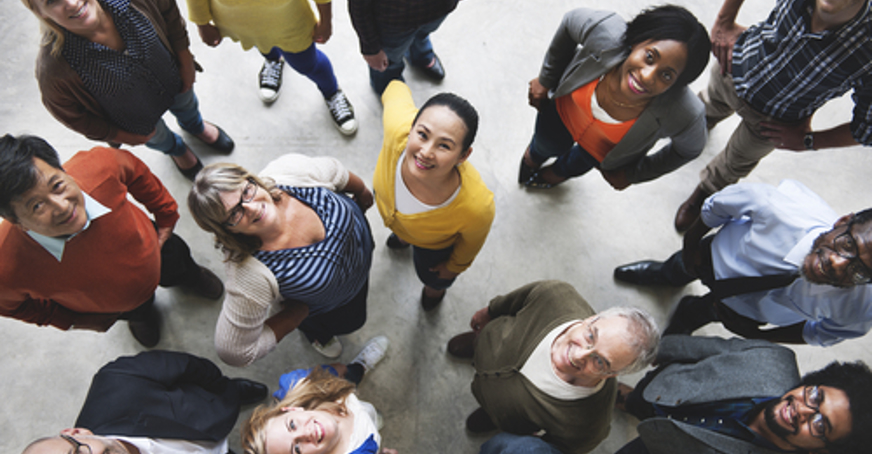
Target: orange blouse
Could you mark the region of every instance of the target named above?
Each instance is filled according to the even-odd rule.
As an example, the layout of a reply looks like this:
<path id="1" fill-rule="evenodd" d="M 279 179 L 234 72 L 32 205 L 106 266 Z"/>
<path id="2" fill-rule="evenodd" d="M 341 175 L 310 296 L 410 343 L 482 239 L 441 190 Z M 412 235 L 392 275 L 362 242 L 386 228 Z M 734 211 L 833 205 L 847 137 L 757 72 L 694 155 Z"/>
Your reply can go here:
<path id="1" fill-rule="evenodd" d="M 599 162 L 603 161 L 606 156 L 623 137 L 636 121 L 635 119 L 619 123 L 608 123 L 598 120 L 593 116 L 591 104 L 599 78 L 577 89 L 570 94 L 556 98 L 556 108 L 564 124 L 574 139 L 582 148 Z"/>

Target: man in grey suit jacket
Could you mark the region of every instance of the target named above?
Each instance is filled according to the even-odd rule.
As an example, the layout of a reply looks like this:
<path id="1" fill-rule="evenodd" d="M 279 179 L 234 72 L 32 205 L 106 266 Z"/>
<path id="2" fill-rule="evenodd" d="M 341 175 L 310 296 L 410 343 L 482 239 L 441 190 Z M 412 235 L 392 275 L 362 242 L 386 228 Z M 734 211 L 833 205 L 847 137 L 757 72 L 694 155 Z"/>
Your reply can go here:
<path id="1" fill-rule="evenodd" d="M 638 427 L 639 437 L 622 448 L 619 454 L 666 453 L 740 453 L 769 454 L 787 451 L 833 454 L 855 452 L 872 443 L 872 412 L 867 411 L 872 403 L 872 372 L 864 363 L 833 363 L 800 379 L 793 351 L 785 347 L 759 340 L 710 338 L 675 335 L 663 337 L 657 359 L 658 368 L 651 372 L 628 394 L 622 393 L 624 408 L 642 421 Z"/>

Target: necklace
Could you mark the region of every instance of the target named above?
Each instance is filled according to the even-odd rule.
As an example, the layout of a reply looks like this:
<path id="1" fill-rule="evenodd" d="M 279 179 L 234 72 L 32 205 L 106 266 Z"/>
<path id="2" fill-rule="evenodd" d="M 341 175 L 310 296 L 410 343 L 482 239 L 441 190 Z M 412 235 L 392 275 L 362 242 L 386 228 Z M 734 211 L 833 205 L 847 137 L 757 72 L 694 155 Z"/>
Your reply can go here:
<path id="1" fill-rule="evenodd" d="M 617 100 L 612 89 L 607 77 L 614 73 L 614 70 L 608 74 L 608 76 L 603 80 L 606 84 L 606 90 L 608 93 L 610 101 L 620 107 L 627 108 L 636 108 L 641 107 L 646 105 L 651 101 L 649 99 L 640 103 L 634 104 L 629 104 L 623 103 Z"/>

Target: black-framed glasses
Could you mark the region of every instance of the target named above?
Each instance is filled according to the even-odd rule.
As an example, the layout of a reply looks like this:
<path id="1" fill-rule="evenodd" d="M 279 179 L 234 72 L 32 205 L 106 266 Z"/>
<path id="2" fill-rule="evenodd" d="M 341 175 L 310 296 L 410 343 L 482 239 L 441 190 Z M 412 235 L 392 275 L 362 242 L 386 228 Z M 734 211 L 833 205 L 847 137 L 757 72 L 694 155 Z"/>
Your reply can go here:
<path id="1" fill-rule="evenodd" d="M 835 237 L 833 241 L 833 250 L 842 258 L 849 260 L 849 263 L 846 269 L 846 275 L 854 285 L 866 284 L 872 281 L 872 271 L 860 260 L 858 248 L 855 238 L 851 233 L 851 229 L 854 224 L 855 217 L 853 217 L 847 222 L 845 232 Z"/>
<path id="2" fill-rule="evenodd" d="M 615 373 L 610 370 L 609 363 L 596 352 L 592 350 L 596 349 L 596 338 L 593 331 L 593 326 L 599 319 L 599 317 L 595 317 L 589 322 L 583 322 L 584 324 L 582 335 L 584 342 L 583 347 L 588 350 L 591 350 L 590 357 L 595 372 L 600 375 L 609 375 Z"/>
<path id="3" fill-rule="evenodd" d="M 234 227 L 240 223 L 244 215 L 244 209 L 243 204 L 246 203 L 251 202 L 257 193 L 257 184 L 253 179 L 248 178 L 241 194 L 239 203 L 234 206 L 229 212 L 229 215 L 227 219 L 223 224 L 227 227 Z"/>
<path id="4" fill-rule="evenodd" d="M 72 444 L 74 448 L 73 454 L 93 454 L 91 449 L 89 445 L 80 442 L 76 440 L 72 437 L 61 433 L 60 437 Z"/>
<path id="5" fill-rule="evenodd" d="M 805 405 L 816 411 L 809 420 L 809 431 L 811 435 L 828 443 L 825 433 L 826 429 L 826 420 L 820 412 L 820 406 L 824 397 L 818 385 L 804 387 L 803 393 Z"/>

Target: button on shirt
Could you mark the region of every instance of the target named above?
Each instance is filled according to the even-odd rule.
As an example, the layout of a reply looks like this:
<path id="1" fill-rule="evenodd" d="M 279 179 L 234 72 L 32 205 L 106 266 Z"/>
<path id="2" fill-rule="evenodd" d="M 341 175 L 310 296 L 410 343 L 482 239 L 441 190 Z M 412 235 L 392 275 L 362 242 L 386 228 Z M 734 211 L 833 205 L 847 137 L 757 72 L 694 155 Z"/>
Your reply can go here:
<path id="1" fill-rule="evenodd" d="M 810 23 L 814 2 L 805 0 L 779 0 L 766 21 L 748 28 L 738 39 L 733 49 L 732 72 L 736 93 L 758 111 L 784 121 L 794 121 L 809 117 L 825 103 L 853 89 L 853 99 L 855 106 L 851 128 L 854 139 L 866 145 L 872 145 L 872 58 L 870 2 L 866 2 L 857 17 L 836 29 L 815 33 L 810 32 Z"/>
<path id="2" fill-rule="evenodd" d="M 703 205 L 701 219 L 708 226 L 714 228 L 721 227 L 711 244 L 713 268 L 717 279 L 792 273 L 799 270 L 815 239 L 832 228 L 839 216 L 819 196 L 797 181 L 784 180 L 777 188 L 771 185 L 743 183 L 730 186 L 708 198 Z M 786 326 L 804 322 L 803 337 L 807 344 L 825 346 L 835 344 L 847 338 L 860 337 L 872 327 L 872 290 L 869 285 L 841 288 L 828 285 L 813 284 L 800 277 L 786 287 L 734 296 L 723 300 L 725 304 L 743 316 L 780 326 Z"/>

